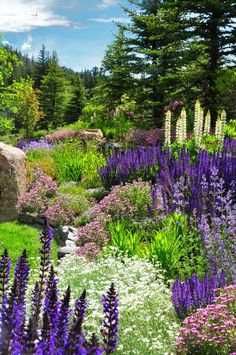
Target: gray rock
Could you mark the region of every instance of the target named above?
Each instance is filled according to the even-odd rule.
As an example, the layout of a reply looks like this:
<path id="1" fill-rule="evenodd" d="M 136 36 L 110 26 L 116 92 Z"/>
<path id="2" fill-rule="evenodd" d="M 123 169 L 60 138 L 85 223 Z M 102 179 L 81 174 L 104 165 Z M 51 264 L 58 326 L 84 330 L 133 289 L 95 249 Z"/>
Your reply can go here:
<path id="1" fill-rule="evenodd" d="M 61 258 L 65 256 L 66 255 L 70 254 L 74 254 L 76 252 L 77 248 L 75 245 L 73 246 L 67 246 L 60 248 L 58 254 L 58 258 Z"/>

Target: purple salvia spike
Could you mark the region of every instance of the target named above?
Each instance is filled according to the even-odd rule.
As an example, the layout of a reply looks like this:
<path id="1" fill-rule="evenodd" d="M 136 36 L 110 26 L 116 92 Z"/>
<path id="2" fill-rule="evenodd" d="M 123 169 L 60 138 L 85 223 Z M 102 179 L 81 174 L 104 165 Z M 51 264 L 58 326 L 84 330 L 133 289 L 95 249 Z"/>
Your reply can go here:
<path id="1" fill-rule="evenodd" d="M 71 293 L 69 285 L 64 296 L 61 302 L 61 303 L 58 320 L 57 333 L 56 338 L 57 344 L 56 342 L 57 349 L 64 348 L 64 344 L 67 342 L 68 334 L 69 319 L 70 311 L 70 295 Z"/>
<path id="2" fill-rule="evenodd" d="M 0 263 L 0 296 L 2 299 L 4 294 L 5 295 L 9 288 L 10 274 L 10 269 L 11 265 L 10 264 L 10 260 L 7 249 L 5 249 L 3 255 L 1 256 Z"/>
<path id="3" fill-rule="evenodd" d="M 53 266 L 51 266 L 49 275 L 46 288 L 45 297 L 44 311 L 47 312 L 48 316 L 50 316 L 51 322 L 54 330 L 55 326 L 56 327 L 58 319 L 58 307 L 59 309 L 58 293 L 57 282 Z"/>
<path id="4" fill-rule="evenodd" d="M 119 321 L 118 306 L 119 301 L 118 300 L 118 296 L 115 290 L 113 282 L 110 288 L 106 295 L 102 296 L 102 301 L 104 312 L 103 325 L 101 330 L 103 338 L 104 348 L 105 354 L 109 354 L 113 352 L 116 346 L 118 337 L 118 325 Z"/>

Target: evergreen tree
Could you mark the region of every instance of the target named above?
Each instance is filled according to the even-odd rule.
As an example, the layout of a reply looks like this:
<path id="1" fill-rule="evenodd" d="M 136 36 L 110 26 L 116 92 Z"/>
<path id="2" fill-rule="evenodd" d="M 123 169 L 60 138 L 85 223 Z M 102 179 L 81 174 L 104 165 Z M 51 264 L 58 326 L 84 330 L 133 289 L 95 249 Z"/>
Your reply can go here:
<path id="1" fill-rule="evenodd" d="M 97 96 L 99 96 L 99 101 L 104 104 L 110 109 L 114 109 L 118 105 L 121 103 L 121 96 L 126 93 L 131 96 L 134 90 L 135 80 L 131 74 L 131 64 L 134 62 L 135 58 L 134 54 L 132 54 L 131 50 L 127 44 L 127 40 L 125 36 L 124 30 L 121 28 L 113 43 L 109 45 L 107 49 L 103 60 L 101 69 L 102 75 L 100 78 L 99 86 L 95 90 Z"/>
<path id="2" fill-rule="evenodd" d="M 190 64 L 197 60 L 196 53 L 192 52 L 193 47 L 196 42 L 201 47 L 204 59 L 200 64 L 200 74 L 198 78 L 201 88 L 203 94 L 202 99 L 204 106 L 212 112 L 214 120 L 216 120 L 217 114 L 217 106 L 221 103 L 216 100 L 220 97 L 217 88 L 217 79 L 220 73 L 221 69 L 230 64 L 235 66 L 236 52 L 236 2 L 232 0 L 202 0 L 198 1 L 182 0 L 172 1 L 172 5 L 181 15 L 180 20 L 185 32 L 185 47 L 186 45 L 185 57 L 187 57 Z"/>
<path id="3" fill-rule="evenodd" d="M 58 63 L 58 58 L 56 52 L 54 51 L 50 60 L 47 74 L 43 77 L 40 89 L 40 94 L 39 98 L 40 102 L 40 106 L 43 113 L 43 117 L 41 121 L 41 125 L 46 128 L 50 127 L 54 128 L 61 125 L 65 122 L 65 111 L 68 103 L 71 97 L 71 89 L 70 82 L 66 78 L 65 74 L 63 70 Z"/>
<path id="4" fill-rule="evenodd" d="M 43 43 L 42 45 L 42 49 L 40 50 L 38 58 L 36 62 L 35 62 L 33 74 L 34 84 L 35 87 L 39 89 L 43 78 L 47 73 L 49 68 L 50 60 L 49 53 L 46 49 L 45 45 Z"/>
<path id="5" fill-rule="evenodd" d="M 75 73 L 71 79 L 72 91 L 71 97 L 67 105 L 65 116 L 65 119 L 66 123 L 71 123 L 76 122 L 79 118 L 82 112 L 85 102 L 85 89 L 82 83 L 82 81 L 78 72 L 76 76 Z"/>

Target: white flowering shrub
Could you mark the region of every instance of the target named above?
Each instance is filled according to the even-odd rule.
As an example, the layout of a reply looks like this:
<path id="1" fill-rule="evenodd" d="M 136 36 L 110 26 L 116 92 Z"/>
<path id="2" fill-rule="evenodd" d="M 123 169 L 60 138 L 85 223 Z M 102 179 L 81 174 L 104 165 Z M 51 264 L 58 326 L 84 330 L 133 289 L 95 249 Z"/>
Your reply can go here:
<path id="1" fill-rule="evenodd" d="M 171 292 L 164 283 L 161 270 L 153 266 L 150 262 L 145 259 L 139 259 L 135 257 L 130 258 L 121 255 L 115 257 L 117 250 L 111 250 L 109 254 L 94 261 L 90 262 L 82 258 L 75 256 L 68 256 L 62 259 L 61 263 L 58 268 L 58 277 L 60 281 L 60 288 L 64 290 L 69 283 L 71 286 L 73 300 L 82 293 L 83 289 L 86 289 L 88 297 L 89 303 L 88 311 L 86 316 L 85 325 L 86 329 L 90 332 L 97 329 L 101 325 L 102 307 L 100 301 L 105 289 L 109 288 L 111 282 L 114 282 L 119 294 L 119 306 L 120 318 L 118 347 L 114 354 L 156 354 L 174 354 L 172 345 L 178 336 L 179 324 L 174 311 L 171 301 Z"/>

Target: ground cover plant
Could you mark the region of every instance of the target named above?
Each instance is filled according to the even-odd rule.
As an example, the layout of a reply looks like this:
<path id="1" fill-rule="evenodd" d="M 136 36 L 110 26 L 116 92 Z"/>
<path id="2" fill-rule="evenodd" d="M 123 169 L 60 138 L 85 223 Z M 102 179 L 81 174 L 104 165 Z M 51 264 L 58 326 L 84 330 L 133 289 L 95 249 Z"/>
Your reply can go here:
<path id="1" fill-rule="evenodd" d="M 81 257 L 75 256 L 70 256 L 63 258 L 57 269 L 60 281 L 59 285 L 64 291 L 69 283 L 71 284 L 72 294 L 72 299 L 85 288 L 87 292 L 90 303 L 90 312 L 88 312 L 85 324 L 91 334 L 98 327 L 102 313 L 102 309 L 99 301 L 104 289 L 108 288 L 112 279 L 115 284 L 119 295 L 119 337 L 115 354 L 171 354 L 174 348 L 173 343 L 177 338 L 180 324 L 175 314 L 171 299 L 171 293 L 169 288 L 164 282 L 162 271 L 159 266 L 155 266 L 146 259 L 134 257 L 130 257 L 124 253 L 122 254 L 116 248 L 111 250 L 104 256 L 100 256 L 97 260 L 89 261 Z"/>

